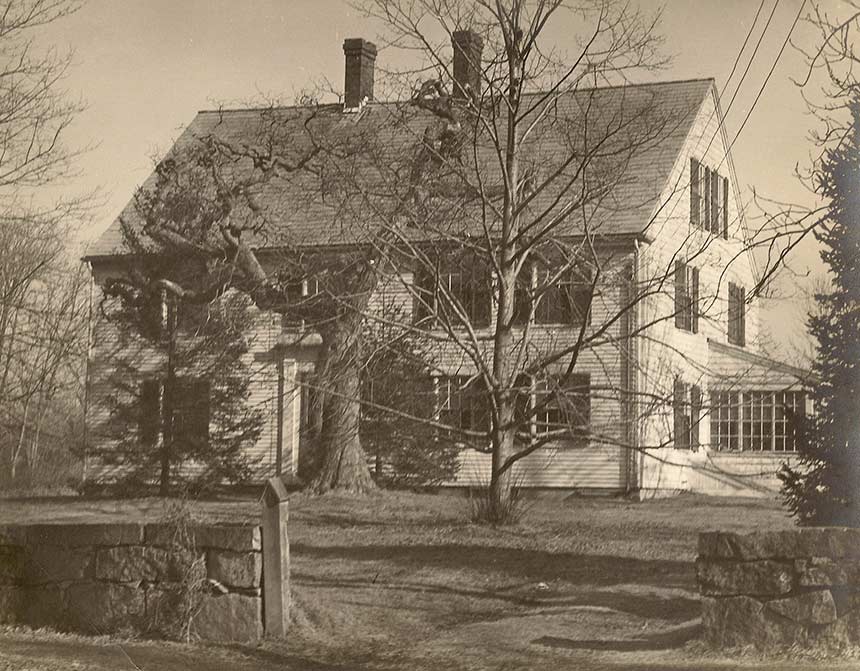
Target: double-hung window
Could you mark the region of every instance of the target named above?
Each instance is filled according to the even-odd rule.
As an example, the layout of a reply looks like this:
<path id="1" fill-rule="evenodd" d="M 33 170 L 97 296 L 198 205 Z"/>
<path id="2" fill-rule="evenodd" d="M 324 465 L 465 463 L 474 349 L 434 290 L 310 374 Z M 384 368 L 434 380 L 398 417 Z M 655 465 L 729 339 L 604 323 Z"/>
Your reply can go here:
<path id="1" fill-rule="evenodd" d="M 554 376 L 534 380 L 533 407 L 533 417 L 536 435 L 558 434 L 559 440 L 573 439 L 575 445 L 580 446 L 586 444 L 590 433 L 591 411 L 591 393 L 590 376 L 586 374 L 571 374 L 565 381 Z"/>
<path id="2" fill-rule="evenodd" d="M 694 333 L 698 332 L 699 279 L 699 269 L 680 261 L 675 262 L 675 284 L 674 307 L 675 324 L 676 328 Z"/>
<path id="3" fill-rule="evenodd" d="M 466 255 L 456 255 L 449 259 L 440 260 L 432 269 L 421 263 L 414 273 L 414 294 L 413 317 L 416 324 L 436 325 L 440 319 L 450 326 L 456 328 L 467 324 L 474 328 L 485 328 L 490 325 L 492 301 L 491 280 L 488 267 L 477 259 Z"/>
<path id="4" fill-rule="evenodd" d="M 475 431 L 488 431 L 490 424 L 490 400 L 485 386 L 479 378 L 471 378 L 464 376 L 445 376 L 437 378 L 437 385 L 436 390 L 439 421 L 456 429 Z"/>
<path id="5" fill-rule="evenodd" d="M 138 436 L 143 445 L 154 445 L 158 442 L 166 416 L 166 396 L 169 392 L 173 411 L 171 416 L 173 440 L 187 450 L 202 449 L 207 446 L 209 437 L 210 411 L 210 386 L 208 381 L 200 378 L 180 377 L 175 379 L 174 389 L 166 390 L 162 380 L 152 378 L 141 381 L 138 410 Z"/>
<path id="6" fill-rule="evenodd" d="M 592 268 L 586 264 L 565 268 L 555 267 L 545 264 L 535 264 L 525 268 L 520 274 L 515 287 L 515 306 L 513 323 L 518 326 L 527 323 L 533 313 L 535 323 L 543 325 L 568 325 L 579 326 L 590 321 L 590 309 L 592 301 Z"/>

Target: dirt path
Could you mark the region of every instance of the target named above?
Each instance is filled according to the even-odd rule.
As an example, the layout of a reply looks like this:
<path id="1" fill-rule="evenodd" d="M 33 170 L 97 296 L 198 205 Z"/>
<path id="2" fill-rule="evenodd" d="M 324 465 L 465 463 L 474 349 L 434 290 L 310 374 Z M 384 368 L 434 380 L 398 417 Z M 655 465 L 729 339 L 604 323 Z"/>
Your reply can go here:
<path id="1" fill-rule="evenodd" d="M 333 497 L 292 499 L 290 529 L 294 604 L 292 629 L 287 644 L 267 642 L 255 647 L 191 646 L 145 642 L 119 643 L 53 635 L 0 632 L 0 669 L 66 670 L 137 669 L 168 671 L 177 669 L 352 670 L 404 671 L 408 670 L 587 669 L 860 669 L 858 660 L 801 661 L 713 655 L 699 643 L 699 603 L 693 567 L 697 534 L 704 529 L 790 528 L 791 522 L 774 502 L 717 500 L 691 497 L 640 504 L 619 500 L 545 500 L 536 502 L 520 526 L 495 530 L 468 523 L 465 502 L 452 496 L 386 494 L 357 501 Z M 151 500 L 115 501 L 15 503 L 0 510 L 0 524 L 5 517 L 28 521 L 141 520 L 157 518 L 164 504 Z M 216 501 L 197 506 L 201 518 L 236 521 L 254 521 L 258 509 L 255 501 Z"/>

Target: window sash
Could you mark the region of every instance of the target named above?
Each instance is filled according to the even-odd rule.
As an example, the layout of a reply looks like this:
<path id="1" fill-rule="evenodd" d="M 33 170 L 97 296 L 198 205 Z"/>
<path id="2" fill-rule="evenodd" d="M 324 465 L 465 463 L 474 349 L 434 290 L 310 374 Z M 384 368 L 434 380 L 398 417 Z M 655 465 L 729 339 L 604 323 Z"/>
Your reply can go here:
<path id="1" fill-rule="evenodd" d="M 456 327 L 459 320 L 458 313 L 461 308 L 474 328 L 486 328 L 491 324 L 492 294 L 490 274 L 488 268 L 483 264 L 475 261 L 468 263 L 465 259 L 461 259 L 462 267 L 454 268 L 437 267 L 434 272 L 422 265 L 415 270 L 413 277 L 413 290 L 415 294 L 413 302 L 413 322 L 419 324 L 436 325 L 440 308 L 449 316 L 452 326 Z"/>
<path id="2" fill-rule="evenodd" d="M 801 391 L 768 391 L 754 390 L 739 392 L 716 390 L 711 392 L 711 444 L 714 449 L 721 451 L 780 452 L 796 452 L 798 436 L 790 418 L 791 412 L 802 417 L 805 413 L 805 393 Z"/>

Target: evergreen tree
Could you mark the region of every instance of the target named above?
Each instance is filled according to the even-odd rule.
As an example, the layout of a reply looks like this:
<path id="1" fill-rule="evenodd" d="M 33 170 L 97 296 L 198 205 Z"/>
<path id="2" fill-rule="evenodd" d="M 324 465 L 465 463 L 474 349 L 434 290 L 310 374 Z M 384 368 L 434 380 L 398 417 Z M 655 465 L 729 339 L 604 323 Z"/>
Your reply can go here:
<path id="1" fill-rule="evenodd" d="M 843 142 L 825 153 L 816 177 L 818 191 L 829 203 L 827 215 L 815 234 L 822 247 L 821 258 L 830 268 L 833 282 L 831 292 L 815 295 L 819 308 L 809 319 L 809 327 L 817 342 L 817 356 L 813 366 L 814 377 L 808 390 L 815 406 L 812 417 L 797 418 L 802 438 L 799 442 L 800 462 L 796 468 L 784 466 L 780 472 L 785 502 L 801 524 L 819 525 L 860 526 L 860 98 L 856 98 L 851 106 L 852 124 Z"/>
<path id="2" fill-rule="evenodd" d="M 132 251 L 126 275 L 105 282 L 101 313 L 119 335 L 111 367 L 112 406 L 110 427 L 116 444 L 100 458 L 118 466 L 124 483 L 133 487 L 157 483 L 161 495 L 167 495 L 175 488 L 196 490 L 209 485 L 248 480 L 253 465 L 244 448 L 255 443 L 263 429 L 263 414 L 249 402 L 253 375 L 249 338 L 256 313 L 249 298 L 237 290 L 209 295 L 205 292 L 171 291 L 173 287 L 199 285 L 200 270 L 186 257 L 136 235 L 130 227 L 124 226 L 125 245 Z M 149 216 L 163 216 L 186 203 L 149 202 L 138 199 L 138 207 Z"/>

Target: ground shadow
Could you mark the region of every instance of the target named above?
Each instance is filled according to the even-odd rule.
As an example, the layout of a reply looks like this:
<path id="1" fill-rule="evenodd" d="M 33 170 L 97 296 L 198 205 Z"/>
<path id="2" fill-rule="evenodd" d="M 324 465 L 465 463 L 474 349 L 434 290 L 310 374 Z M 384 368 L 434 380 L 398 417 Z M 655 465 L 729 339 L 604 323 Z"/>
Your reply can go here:
<path id="1" fill-rule="evenodd" d="M 504 573 L 520 579 L 547 582 L 556 580 L 570 583 L 603 586 L 631 583 L 654 586 L 693 589 L 695 585 L 695 573 L 692 563 L 683 561 L 641 559 L 606 555 L 592 555 L 573 553 L 553 553 L 545 551 L 493 546 L 452 544 L 316 546 L 296 542 L 290 549 L 296 558 L 314 560 L 343 560 L 351 562 L 388 562 L 403 567 L 448 569 L 456 571 L 470 569 L 484 573 Z"/>
<path id="2" fill-rule="evenodd" d="M 613 640 L 609 639 L 591 640 L 578 640 L 561 637 L 545 636 L 533 640 L 532 643 L 558 649 L 579 650 L 628 652 L 643 651 L 657 651 L 680 647 L 692 640 L 699 638 L 702 632 L 701 621 L 695 620 L 685 626 L 643 637 L 632 639 Z"/>

